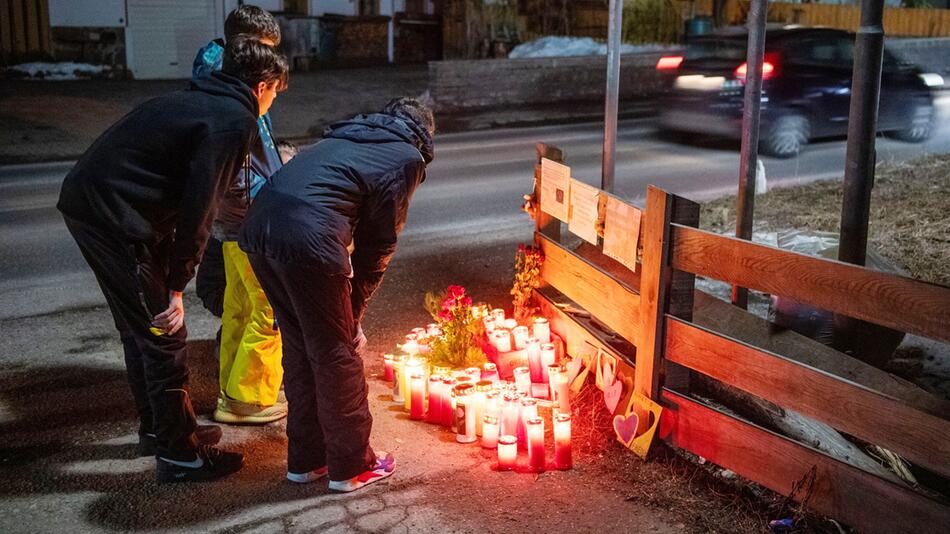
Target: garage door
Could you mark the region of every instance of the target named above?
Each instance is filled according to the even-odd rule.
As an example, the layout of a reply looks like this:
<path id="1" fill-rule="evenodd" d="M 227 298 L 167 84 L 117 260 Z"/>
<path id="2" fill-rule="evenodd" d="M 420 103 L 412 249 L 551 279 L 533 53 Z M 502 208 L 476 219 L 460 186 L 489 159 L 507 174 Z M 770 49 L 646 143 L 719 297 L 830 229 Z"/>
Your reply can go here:
<path id="1" fill-rule="evenodd" d="M 129 68 L 136 79 L 159 79 L 186 78 L 190 76 L 192 62 L 198 49 L 220 34 L 223 16 L 220 0 L 127 0 L 127 56 Z"/>

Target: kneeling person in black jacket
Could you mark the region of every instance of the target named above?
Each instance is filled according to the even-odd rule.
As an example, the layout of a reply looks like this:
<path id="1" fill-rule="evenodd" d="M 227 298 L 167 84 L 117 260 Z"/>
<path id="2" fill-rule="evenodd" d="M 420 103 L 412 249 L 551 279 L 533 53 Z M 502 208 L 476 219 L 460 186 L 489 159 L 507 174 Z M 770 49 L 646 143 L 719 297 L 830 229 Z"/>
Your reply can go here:
<path id="1" fill-rule="evenodd" d="M 414 99 L 400 98 L 387 105 L 381 113 L 358 117 L 332 125 L 319 143 L 299 153 L 264 185 L 248 212 L 238 240 L 275 311 L 283 339 L 284 384 L 288 403 L 288 480 L 305 484 L 329 474 L 331 491 L 349 492 L 390 475 L 395 467 L 391 456 L 375 454 L 369 443 L 372 421 L 368 405 L 364 366 L 357 349 L 359 325 L 367 303 L 379 285 L 396 247 L 397 237 L 405 223 L 411 196 L 426 175 L 426 167 L 433 157 L 434 116 L 428 108 Z M 351 257 L 347 249 L 351 242 L 355 247 Z"/>
<path id="2" fill-rule="evenodd" d="M 192 80 L 190 88 L 153 99 L 137 107 L 98 138 L 65 178 L 58 205 L 68 228 L 96 276 L 113 315 L 124 349 L 128 376 L 140 420 L 139 453 L 156 455 L 158 482 L 209 480 L 239 470 L 244 457 L 214 448 L 221 435 L 219 426 L 198 426 L 187 391 L 186 334 L 182 293 L 202 256 L 220 197 L 234 178 L 258 132 L 257 119 L 267 111 L 278 91 L 285 87 L 289 69 L 285 57 L 252 38 L 240 37 L 227 44 L 222 71 L 200 80 Z"/>

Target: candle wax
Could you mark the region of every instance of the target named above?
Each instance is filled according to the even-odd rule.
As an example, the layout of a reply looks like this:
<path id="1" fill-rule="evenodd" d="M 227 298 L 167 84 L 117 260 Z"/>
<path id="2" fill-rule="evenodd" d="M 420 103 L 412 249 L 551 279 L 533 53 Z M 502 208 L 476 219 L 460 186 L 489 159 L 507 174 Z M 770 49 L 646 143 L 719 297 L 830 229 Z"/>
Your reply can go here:
<path id="1" fill-rule="evenodd" d="M 414 420 L 420 420 L 424 418 L 425 412 L 425 391 L 423 377 L 420 375 L 414 375 L 411 380 L 411 393 L 410 418 Z"/>

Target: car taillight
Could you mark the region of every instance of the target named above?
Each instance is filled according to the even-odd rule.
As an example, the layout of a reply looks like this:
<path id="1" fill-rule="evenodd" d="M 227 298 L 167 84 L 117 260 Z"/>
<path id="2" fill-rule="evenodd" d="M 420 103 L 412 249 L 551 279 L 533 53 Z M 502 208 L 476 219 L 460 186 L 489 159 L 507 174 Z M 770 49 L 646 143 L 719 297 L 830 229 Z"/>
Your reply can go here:
<path id="1" fill-rule="evenodd" d="M 677 69 L 683 61 L 685 59 L 681 56 L 664 56 L 659 59 L 656 65 L 656 70 L 668 70 Z"/>
<path id="2" fill-rule="evenodd" d="M 772 54 L 766 54 L 762 66 L 762 79 L 765 80 L 772 78 L 775 74 L 776 70 L 777 60 Z M 743 82 L 745 82 L 747 75 L 747 63 L 743 62 L 734 72 L 736 78 Z"/>

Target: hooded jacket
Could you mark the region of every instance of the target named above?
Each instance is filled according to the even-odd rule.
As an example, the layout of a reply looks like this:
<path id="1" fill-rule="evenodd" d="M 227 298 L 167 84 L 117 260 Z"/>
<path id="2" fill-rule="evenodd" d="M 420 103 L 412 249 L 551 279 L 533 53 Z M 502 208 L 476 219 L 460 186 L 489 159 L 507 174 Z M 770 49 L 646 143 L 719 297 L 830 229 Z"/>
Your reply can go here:
<path id="1" fill-rule="evenodd" d="M 224 241 L 235 241 L 250 202 L 256 195 L 260 188 L 282 165 L 281 158 L 272 134 L 272 123 L 268 113 L 258 119 L 259 140 L 252 144 L 249 159 L 239 170 L 223 196 L 213 228 L 213 235 L 218 239 Z M 212 73 L 222 70 L 224 45 L 223 40 L 215 39 L 199 50 L 193 63 L 192 79 L 208 78 Z"/>
<path id="2" fill-rule="evenodd" d="M 240 167 L 250 144 L 257 136 L 258 103 L 250 89 L 237 78 L 219 72 L 206 79 L 192 80 L 188 89 L 155 98 L 137 107 L 102 134 L 85 153 L 64 179 L 57 208 L 67 216 L 117 234 L 129 242 L 153 245 L 173 236 L 168 265 L 167 282 L 170 290 L 181 291 L 193 276 L 207 241 L 220 197 Z"/>
<path id="3" fill-rule="evenodd" d="M 300 153 L 277 173 L 262 189 L 249 210 L 240 234 L 239 244 L 245 252 L 259 254 L 283 262 L 309 262 L 328 275 L 352 276 L 352 298 L 354 319 L 360 320 L 366 304 L 381 282 L 383 274 L 396 248 L 397 238 L 405 224 L 410 200 L 415 188 L 425 180 L 427 163 L 433 159 L 432 139 L 426 130 L 409 119 L 383 114 L 372 114 L 337 123 L 328 128 L 322 141 Z M 346 248 L 352 243 L 355 247 L 352 257 Z"/>

